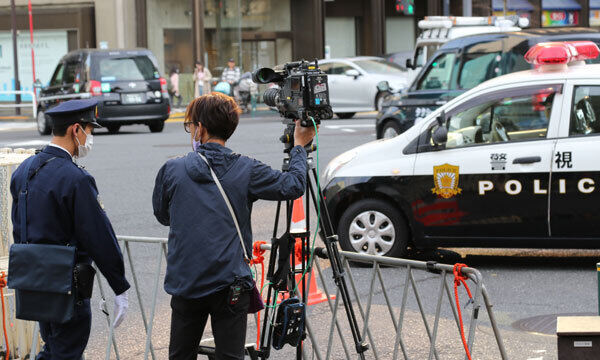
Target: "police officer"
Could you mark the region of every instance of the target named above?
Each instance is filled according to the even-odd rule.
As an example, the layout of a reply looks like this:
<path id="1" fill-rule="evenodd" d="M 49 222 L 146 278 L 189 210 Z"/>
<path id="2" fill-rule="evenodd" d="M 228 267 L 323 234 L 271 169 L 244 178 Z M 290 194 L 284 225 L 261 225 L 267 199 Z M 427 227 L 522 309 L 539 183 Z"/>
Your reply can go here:
<path id="1" fill-rule="evenodd" d="M 105 277 L 115 294 L 115 328 L 123 321 L 128 305 L 127 291 L 130 286 L 125 277 L 123 258 L 113 229 L 100 200 L 94 178 L 85 170 L 75 163 L 74 159 L 86 156 L 92 148 L 93 140 L 92 129 L 100 126 L 95 120 L 96 100 L 87 99 L 64 102 L 46 112 L 53 122 L 53 137 L 51 143 L 38 154 L 27 159 L 15 172 L 11 181 L 13 238 L 20 239 L 21 225 L 18 208 L 18 195 L 24 185 L 26 176 L 30 176 L 27 200 L 27 238 L 30 243 L 61 244 L 71 243 L 76 247 L 76 263 L 90 264 L 94 262 Z M 40 322 L 40 332 L 45 345 L 37 357 L 38 360 L 77 360 L 81 358 L 88 342 L 91 326 L 90 299 L 77 301 L 74 318 L 63 324 Z M 29 175 L 23 172 L 29 167 Z"/>

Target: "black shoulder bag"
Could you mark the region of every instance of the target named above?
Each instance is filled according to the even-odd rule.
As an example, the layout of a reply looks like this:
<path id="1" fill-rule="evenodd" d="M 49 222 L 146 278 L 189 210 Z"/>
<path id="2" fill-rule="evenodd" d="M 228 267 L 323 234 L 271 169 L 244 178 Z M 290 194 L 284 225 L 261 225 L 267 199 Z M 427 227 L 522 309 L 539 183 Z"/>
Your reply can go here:
<path id="1" fill-rule="evenodd" d="M 73 318 L 77 299 L 73 283 L 76 249 L 69 244 L 65 245 L 31 244 L 27 238 L 27 199 L 29 182 L 42 167 L 55 158 L 51 158 L 45 162 L 29 177 L 29 172 L 32 161 L 25 167 L 26 181 L 19 194 L 18 203 L 18 209 L 20 216 L 20 243 L 11 244 L 9 254 L 8 287 L 15 289 L 16 309 L 16 317 L 23 320 L 28 320 L 58 323 L 65 323 Z"/>

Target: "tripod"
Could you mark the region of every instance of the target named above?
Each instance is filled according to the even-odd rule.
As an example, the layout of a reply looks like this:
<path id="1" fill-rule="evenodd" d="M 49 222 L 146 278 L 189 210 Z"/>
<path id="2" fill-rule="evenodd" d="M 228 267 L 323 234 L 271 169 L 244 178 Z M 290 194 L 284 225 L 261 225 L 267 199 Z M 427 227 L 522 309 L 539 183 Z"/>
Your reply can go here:
<path id="1" fill-rule="evenodd" d="M 278 201 L 273 231 L 272 245 L 266 277 L 269 282 L 267 299 L 260 342 L 259 358 L 263 360 L 268 359 L 270 355 L 274 324 L 269 319 L 269 311 L 278 301 L 278 290 L 287 289 L 290 297 L 297 295 L 297 289 L 301 289 L 302 303 L 306 305 L 308 292 L 305 274 L 311 273 L 313 257 L 310 253 L 310 202 L 314 205 L 315 211 L 321 214 L 319 221 L 320 234 L 326 248 L 326 254 L 330 261 L 334 281 L 342 298 L 358 356 L 362 360 L 366 359 L 364 353 L 368 349 L 368 345 L 362 339 L 350 297 L 337 244 L 337 235 L 333 235 L 333 229 L 327 209 L 324 205 L 324 198 L 321 188 L 316 186 L 318 177 L 312 157 L 307 158 L 308 166 L 306 177 L 305 203 L 306 231 L 290 233 L 293 201 L 285 201 L 286 217 L 286 233 L 291 235 L 277 239 L 277 234 L 282 206 L 282 201 Z M 300 239 L 301 249 L 300 268 L 296 270 L 296 260 L 294 255 L 295 239 Z M 302 341 L 306 336 L 306 324 L 302 322 L 302 338 L 296 349 L 296 359 L 302 359 Z M 278 253 L 280 266 L 283 262 L 292 263 L 288 270 L 284 268 L 285 274 L 281 274 L 282 266 L 275 272 Z M 284 172 L 289 170 L 289 157 L 284 159 L 282 168 Z M 296 283 L 295 274 L 303 274 L 300 285 Z M 279 283 L 274 283 L 275 277 L 279 279 Z M 272 314 L 273 321 L 276 315 Z M 318 255 L 323 257 L 323 252 Z M 309 153 L 314 149 L 310 148 Z"/>

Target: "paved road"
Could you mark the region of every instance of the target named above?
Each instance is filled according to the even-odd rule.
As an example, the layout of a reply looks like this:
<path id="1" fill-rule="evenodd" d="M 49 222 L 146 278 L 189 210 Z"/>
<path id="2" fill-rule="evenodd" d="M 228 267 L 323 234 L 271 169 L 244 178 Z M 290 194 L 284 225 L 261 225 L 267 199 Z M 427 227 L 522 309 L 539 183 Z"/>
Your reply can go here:
<path id="1" fill-rule="evenodd" d="M 476 249 L 463 249 L 457 254 L 444 252 L 435 259 L 450 262 L 461 261 L 481 270 L 512 358 L 544 360 L 556 358 L 555 337 L 548 335 L 527 333 L 519 329 L 517 321 L 535 316 L 562 313 L 597 313 L 597 296 L 595 264 L 600 258 L 599 251 L 480 250 Z M 95 136 L 94 148 L 89 157 L 80 161 L 96 178 L 103 202 L 118 234 L 166 237 L 168 229 L 158 224 L 152 215 L 151 194 L 156 173 L 161 165 L 170 158 L 183 155 L 191 149 L 189 135 L 184 132 L 181 123 L 168 123 L 163 133 L 151 134 L 145 126 L 124 127 L 119 135 L 110 135 L 101 129 Z M 277 117 L 264 114 L 258 117 L 244 117 L 228 145 L 235 151 L 252 156 L 278 169 L 282 161 L 282 145 L 277 141 L 284 128 Z M 346 150 L 374 139 L 374 118 L 366 116 L 350 120 L 330 120 L 321 127 L 319 160 L 322 170 L 333 157 Z M 139 359 L 144 347 L 142 323 L 135 297 L 131 294 L 131 313 L 125 325 L 117 331 L 122 355 L 129 359 Z M 0 125 L 0 147 L 34 147 L 47 143 L 51 137 L 40 137 L 35 130 L 23 125 L 19 128 Z M 156 249 L 146 245 L 134 245 L 132 249 L 144 297 L 150 297 L 153 283 L 152 273 L 156 267 Z M 275 207 L 273 203 L 258 201 L 253 209 L 254 240 L 268 240 L 271 236 Z M 157 318 L 153 331 L 159 358 L 166 358 L 165 351 L 168 341 L 168 297 L 161 293 L 158 299 Z M 100 311 L 94 311 L 93 335 L 88 348 L 87 359 L 102 359 L 107 333 Z M 486 317 L 482 317 L 481 338 L 486 340 L 477 348 L 485 354 L 495 354 L 491 349 L 493 343 L 486 322 Z M 368 295 L 369 269 L 352 269 L 356 274 L 360 296 Z M 437 283 L 434 278 L 423 275 L 418 281 L 425 294 L 435 295 Z M 460 350 L 460 338 L 455 334 L 439 339 L 439 343 Z M 377 306 L 375 319 L 386 316 L 383 297 L 373 300 Z M 405 279 L 402 270 L 384 269 L 386 279 Z M 390 287 L 392 294 L 400 294 L 403 280 Z M 418 321 L 414 300 L 410 305 L 412 320 Z M 448 318 L 452 316 L 446 304 L 443 314 Z M 411 338 L 411 332 L 405 327 L 405 338 Z M 98 305 L 98 291 L 95 291 L 94 306 Z M 414 336 L 416 345 L 425 336 Z M 283 358 L 282 353 L 273 353 L 273 358 Z M 482 360 L 496 357 L 480 354 Z M 434 313 L 434 305 L 430 305 L 428 312 Z M 525 322 L 520 327 L 525 327 L 534 322 Z M 546 319 L 540 319 L 536 324 L 543 323 Z"/>

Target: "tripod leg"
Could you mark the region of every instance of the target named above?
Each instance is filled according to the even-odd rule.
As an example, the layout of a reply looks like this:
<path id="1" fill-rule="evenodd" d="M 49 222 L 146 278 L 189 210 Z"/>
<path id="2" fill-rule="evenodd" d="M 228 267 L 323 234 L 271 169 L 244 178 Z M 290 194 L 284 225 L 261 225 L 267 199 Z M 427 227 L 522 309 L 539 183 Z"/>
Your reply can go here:
<path id="1" fill-rule="evenodd" d="M 365 359 L 364 352 L 368 349 L 368 345 L 364 342 L 361 336 L 359 327 L 345 279 L 342 263 L 337 245 L 337 236 L 333 235 L 333 228 L 329 214 L 327 209 L 324 205 L 324 197 L 321 189 L 314 190 L 313 183 L 310 178 L 306 179 L 310 182 L 309 192 L 318 211 L 321 215 L 320 223 L 322 227 L 321 235 L 327 250 L 327 255 L 330 261 L 334 280 L 340 291 L 342 297 L 343 303 L 348 319 L 358 355 L 360 359 Z M 314 168 L 312 170 L 313 179 L 317 179 L 318 174 Z"/>

